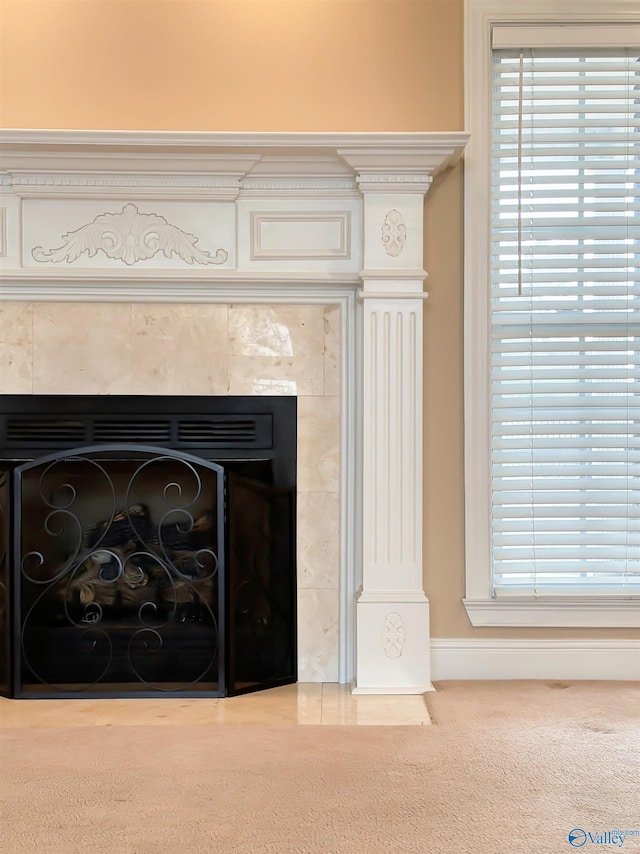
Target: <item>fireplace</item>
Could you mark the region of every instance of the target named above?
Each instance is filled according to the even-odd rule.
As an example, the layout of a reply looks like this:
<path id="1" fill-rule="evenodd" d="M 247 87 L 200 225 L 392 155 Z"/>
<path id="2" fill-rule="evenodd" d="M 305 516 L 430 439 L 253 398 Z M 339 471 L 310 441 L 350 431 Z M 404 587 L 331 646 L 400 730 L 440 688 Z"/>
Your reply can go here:
<path id="1" fill-rule="evenodd" d="M 295 554 L 296 402 L 295 397 L 37 396 L 8 395 L 0 398 L 0 513 L 2 517 L 0 556 L 5 605 L 0 610 L 3 627 L 0 671 L 4 691 L 17 697 L 225 696 L 293 682 L 296 678 L 296 577 Z M 8 632 L 8 616 L 12 611 L 13 633 Z"/>
<path id="2" fill-rule="evenodd" d="M 423 588 L 422 436 L 423 410 L 424 198 L 433 179 L 460 158 L 467 138 L 465 133 L 249 133 L 9 130 L 0 136 L 0 248 L 5 270 L 0 308 L 0 394 L 59 394 L 296 395 L 298 404 L 298 677 L 304 681 L 351 683 L 357 693 L 420 693 L 430 689 L 429 603 Z"/>

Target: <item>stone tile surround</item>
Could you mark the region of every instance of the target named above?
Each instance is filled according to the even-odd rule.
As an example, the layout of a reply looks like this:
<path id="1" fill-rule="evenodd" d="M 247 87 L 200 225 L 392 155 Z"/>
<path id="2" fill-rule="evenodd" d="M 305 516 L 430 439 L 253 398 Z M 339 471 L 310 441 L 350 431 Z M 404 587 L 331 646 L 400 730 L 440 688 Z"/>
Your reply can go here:
<path id="1" fill-rule="evenodd" d="M 299 677 L 302 681 L 331 682 L 338 680 L 339 597 L 340 362 L 340 309 L 336 306 L 313 305 L 20 302 L 0 302 L 0 394 L 168 394 L 173 395 L 298 394 L 298 637 Z"/>

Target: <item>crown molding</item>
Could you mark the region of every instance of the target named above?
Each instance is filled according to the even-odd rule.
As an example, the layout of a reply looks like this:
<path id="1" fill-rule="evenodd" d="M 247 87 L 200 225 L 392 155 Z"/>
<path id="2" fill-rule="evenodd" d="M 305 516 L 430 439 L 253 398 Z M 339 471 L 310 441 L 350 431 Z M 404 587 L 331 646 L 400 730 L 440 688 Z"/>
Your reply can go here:
<path id="1" fill-rule="evenodd" d="M 133 131 L 111 130 L 19 129 L 0 129 L 0 150 L 6 147 L 27 149 L 31 146 L 76 147 L 135 149 L 149 147 L 174 151 L 198 149 L 203 154 L 236 150 L 256 149 L 259 153 L 267 149 L 300 150 L 308 155 L 309 149 L 332 153 L 340 149 L 364 150 L 372 153 L 376 149 L 398 150 L 448 149 L 465 144 L 468 135 L 462 132 L 349 132 L 342 133 L 272 132 Z"/>
<path id="2" fill-rule="evenodd" d="M 215 200 L 235 200 L 240 192 L 240 178 L 233 175 L 223 175 L 215 176 L 204 174 L 177 175 L 170 173 L 125 174 L 94 171 L 81 172 L 12 170 L 2 175 L 3 185 L 12 193 L 22 198 L 102 198 L 128 199 L 134 196 L 139 199 L 149 199 L 154 198 L 188 200 L 198 199 Z"/>
<path id="3" fill-rule="evenodd" d="M 186 192 L 230 199 L 245 187 L 248 193 L 336 190 L 347 193 L 356 191 L 355 175 L 362 189 L 374 189 L 378 192 L 425 192 L 431 176 L 451 166 L 461 155 L 469 136 L 463 132 L 369 133 L 288 133 L 166 132 L 0 129 L 0 153 L 5 174 L 3 180 L 17 196 L 86 194 L 86 175 L 93 177 L 103 194 L 123 198 L 135 186 L 147 196 L 156 192 L 166 194 Z"/>

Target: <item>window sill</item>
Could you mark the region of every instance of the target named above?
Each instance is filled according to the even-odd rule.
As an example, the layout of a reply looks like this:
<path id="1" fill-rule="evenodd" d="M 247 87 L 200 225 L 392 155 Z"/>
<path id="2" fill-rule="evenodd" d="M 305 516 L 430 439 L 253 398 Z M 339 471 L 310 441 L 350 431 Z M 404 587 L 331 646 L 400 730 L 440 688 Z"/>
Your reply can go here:
<path id="1" fill-rule="evenodd" d="M 557 598 L 539 599 L 462 599 L 472 626 L 602 628 L 640 628 L 640 599 L 623 599 L 599 597 L 587 598 Z"/>

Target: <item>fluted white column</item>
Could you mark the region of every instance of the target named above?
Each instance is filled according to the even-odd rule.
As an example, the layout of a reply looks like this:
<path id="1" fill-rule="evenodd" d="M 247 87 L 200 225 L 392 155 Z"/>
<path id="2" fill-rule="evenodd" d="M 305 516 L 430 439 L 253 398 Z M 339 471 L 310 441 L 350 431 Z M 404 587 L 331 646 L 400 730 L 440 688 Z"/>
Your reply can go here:
<path id="1" fill-rule="evenodd" d="M 422 302 L 421 293 L 415 297 L 381 298 L 365 288 L 363 326 L 364 368 L 362 433 L 363 467 L 362 586 L 357 595 L 356 634 L 357 651 L 356 692 L 420 693 L 429 689 L 429 604 L 422 588 Z"/>
<path id="2" fill-rule="evenodd" d="M 363 371 L 361 437 L 362 459 L 362 584 L 356 594 L 356 668 L 354 693 L 421 693 L 430 689 L 429 602 L 423 590 L 422 532 L 423 523 L 422 498 L 423 299 L 423 215 L 424 195 L 431 181 L 429 168 L 416 169 L 415 156 L 405 170 L 388 173 L 383 164 L 361 163 L 356 155 L 349 158 L 356 171 L 364 199 L 364 268 L 362 272 L 362 357 Z"/>

